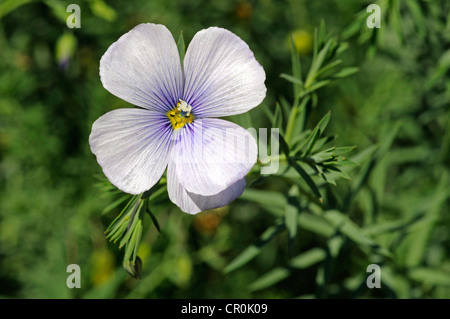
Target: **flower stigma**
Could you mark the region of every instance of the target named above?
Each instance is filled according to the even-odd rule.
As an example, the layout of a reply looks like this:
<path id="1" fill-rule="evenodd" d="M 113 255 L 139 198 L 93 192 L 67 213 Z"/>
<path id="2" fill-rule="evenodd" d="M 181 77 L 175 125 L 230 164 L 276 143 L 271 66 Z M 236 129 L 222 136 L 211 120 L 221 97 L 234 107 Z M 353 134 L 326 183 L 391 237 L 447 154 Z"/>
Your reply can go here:
<path id="1" fill-rule="evenodd" d="M 173 129 L 178 129 L 183 127 L 187 123 L 192 123 L 194 118 L 193 114 L 191 113 L 192 107 L 184 101 L 180 99 L 175 108 L 168 112 L 167 115 L 172 125 Z"/>

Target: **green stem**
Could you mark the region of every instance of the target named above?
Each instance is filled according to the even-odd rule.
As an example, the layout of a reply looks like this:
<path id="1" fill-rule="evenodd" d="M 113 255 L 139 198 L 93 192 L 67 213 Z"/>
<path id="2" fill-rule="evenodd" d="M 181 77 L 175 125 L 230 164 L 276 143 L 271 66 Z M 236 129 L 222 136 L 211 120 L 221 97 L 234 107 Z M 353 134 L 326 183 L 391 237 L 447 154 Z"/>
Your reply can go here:
<path id="1" fill-rule="evenodd" d="M 286 129 L 286 132 L 284 137 L 287 144 L 289 144 L 289 143 L 292 133 L 294 126 L 295 120 L 297 116 L 298 108 L 299 107 L 295 105 L 292 109 L 290 113 Z"/>
<path id="2" fill-rule="evenodd" d="M 307 93 L 303 92 L 297 96 L 293 107 L 289 116 L 288 123 L 287 122 L 286 132 L 284 137 L 287 144 L 289 144 L 290 139 L 292 136 L 293 131 L 296 120 L 298 115 L 302 117 L 301 118 L 299 124 L 301 126 L 299 131 L 302 133 L 305 120 L 305 116 L 306 112 L 305 111 L 307 102 L 309 101 L 309 96 Z M 301 103 L 299 104 L 298 105 L 299 99 L 301 99 Z"/>

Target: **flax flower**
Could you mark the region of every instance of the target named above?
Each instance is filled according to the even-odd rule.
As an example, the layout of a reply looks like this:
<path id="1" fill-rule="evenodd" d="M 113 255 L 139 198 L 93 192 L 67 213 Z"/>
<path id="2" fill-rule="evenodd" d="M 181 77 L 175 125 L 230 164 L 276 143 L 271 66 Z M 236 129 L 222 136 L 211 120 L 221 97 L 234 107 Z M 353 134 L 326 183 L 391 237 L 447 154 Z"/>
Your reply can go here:
<path id="1" fill-rule="evenodd" d="M 169 198 L 185 212 L 194 214 L 204 210 L 224 206 L 241 195 L 245 186 L 245 176 L 256 162 L 257 148 L 254 137 L 246 130 L 231 122 L 217 118 L 246 112 L 261 103 L 266 94 L 265 73 L 246 43 L 232 32 L 221 28 L 213 27 L 198 32 L 191 41 L 181 65 L 177 46 L 171 34 L 165 26 L 153 24 L 140 24 L 110 46 L 100 61 L 100 75 L 103 86 L 112 94 L 141 108 L 129 108 L 117 109 L 107 113 L 94 122 L 89 140 L 91 149 L 109 181 L 122 191 L 132 194 L 140 194 L 154 186 L 167 169 L 167 187 Z"/>

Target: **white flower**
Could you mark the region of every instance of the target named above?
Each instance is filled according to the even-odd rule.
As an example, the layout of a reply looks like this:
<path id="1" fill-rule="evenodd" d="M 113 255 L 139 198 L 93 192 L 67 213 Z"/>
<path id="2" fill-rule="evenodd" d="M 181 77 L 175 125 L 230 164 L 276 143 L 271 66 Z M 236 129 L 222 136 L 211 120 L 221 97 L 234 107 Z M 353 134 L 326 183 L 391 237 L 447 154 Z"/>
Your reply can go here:
<path id="1" fill-rule="evenodd" d="M 167 166 L 167 183 L 169 198 L 185 212 L 194 214 L 204 210 L 223 206 L 241 195 L 245 186 L 245 176 L 256 162 L 257 150 L 255 139 L 245 130 L 232 122 L 213 118 L 243 113 L 260 104 L 266 95 L 264 71 L 245 42 L 228 30 L 212 27 L 198 32 L 189 44 L 182 67 L 175 41 L 165 26 L 153 24 L 140 24 L 111 45 L 100 61 L 100 74 L 103 85 L 108 91 L 126 101 L 142 108 L 117 109 L 105 114 L 94 122 L 89 140 L 91 149 L 110 182 L 123 191 L 132 194 L 139 194 L 151 188 L 161 178 Z"/>

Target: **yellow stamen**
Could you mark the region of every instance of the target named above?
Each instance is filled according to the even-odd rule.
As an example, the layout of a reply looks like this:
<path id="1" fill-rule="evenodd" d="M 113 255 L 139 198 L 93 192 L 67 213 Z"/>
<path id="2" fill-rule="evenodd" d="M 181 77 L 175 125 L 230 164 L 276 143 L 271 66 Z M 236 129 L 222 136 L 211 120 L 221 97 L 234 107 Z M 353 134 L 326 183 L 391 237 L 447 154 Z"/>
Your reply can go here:
<path id="1" fill-rule="evenodd" d="M 184 127 L 186 123 L 192 123 L 194 118 L 193 114 L 191 113 L 190 112 L 190 107 L 188 113 L 186 107 L 182 107 L 180 102 L 178 102 L 175 108 L 171 110 L 167 113 L 167 115 L 171 123 L 174 130 Z M 187 105 L 185 102 L 183 103 Z"/>

